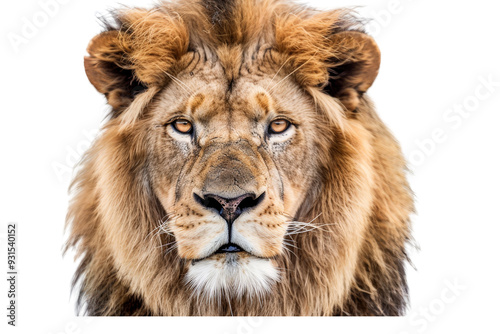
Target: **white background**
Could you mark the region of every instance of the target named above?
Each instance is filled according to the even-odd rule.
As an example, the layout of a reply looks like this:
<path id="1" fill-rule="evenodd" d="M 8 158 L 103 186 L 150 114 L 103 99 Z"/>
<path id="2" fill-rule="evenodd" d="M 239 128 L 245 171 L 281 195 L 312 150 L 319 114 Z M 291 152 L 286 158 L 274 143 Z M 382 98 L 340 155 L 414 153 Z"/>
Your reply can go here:
<path id="1" fill-rule="evenodd" d="M 70 299 L 70 283 L 75 267 L 71 256 L 62 257 L 63 229 L 68 199 L 67 191 L 71 177 L 69 172 L 99 127 L 107 111 L 104 100 L 87 81 L 82 60 L 88 41 L 101 30 L 95 15 L 117 6 L 116 0 L 61 0 L 44 23 L 43 1 L 24 0 L 4 2 L 0 14 L 1 35 L 0 206 L 0 239 L 2 278 L 6 271 L 6 226 L 9 221 L 18 223 L 19 292 L 18 327 L 14 329 L 6 325 L 7 288 L 5 278 L 0 285 L 1 327 L 13 333 L 87 333 L 171 331 L 214 333 L 342 332 L 409 333 L 434 333 L 493 332 L 499 329 L 494 320 L 499 310 L 498 267 L 500 220 L 498 211 L 500 122 L 499 13 L 494 1 L 480 0 L 465 2 L 419 0 L 333 1 L 309 0 L 310 5 L 323 8 L 359 5 L 362 16 L 374 18 L 368 28 L 382 49 L 382 64 L 379 76 L 369 93 L 376 103 L 380 115 L 399 140 L 413 172 L 409 177 L 416 196 L 418 213 L 413 218 L 414 236 L 422 250 L 411 253 L 417 271 L 408 268 L 411 299 L 411 307 L 406 318 L 261 318 L 257 319 L 185 318 L 79 318 L 74 316 L 74 297 Z M 22 34 L 27 21 L 40 26 L 30 36 Z M 150 2 L 135 0 L 120 3 L 145 6 Z M 11 41 L 14 35 L 26 39 L 16 47 Z M 484 80 L 492 80 L 497 86 L 484 86 Z M 465 111 L 463 117 L 456 112 L 460 107 Z"/>

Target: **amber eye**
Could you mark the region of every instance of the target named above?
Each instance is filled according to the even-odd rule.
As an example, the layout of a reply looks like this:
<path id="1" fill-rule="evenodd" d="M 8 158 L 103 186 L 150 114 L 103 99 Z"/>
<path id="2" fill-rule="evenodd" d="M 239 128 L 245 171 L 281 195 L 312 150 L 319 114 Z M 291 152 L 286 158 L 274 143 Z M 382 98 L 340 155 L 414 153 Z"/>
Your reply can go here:
<path id="1" fill-rule="evenodd" d="M 273 121 L 272 121 L 270 125 L 269 126 L 269 132 L 272 134 L 279 134 L 285 132 L 289 127 L 291 123 L 287 120 L 283 119 L 277 119 Z"/>
<path id="2" fill-rule="evenodd" d="M 188 134 L 192 132 L 192 128 L 193 128 L 192 124 L 188 120 L 182 119 L 176 119 L 172 124 L 175 130 L 176 130 L 181 133 L 186 134 Z"/>

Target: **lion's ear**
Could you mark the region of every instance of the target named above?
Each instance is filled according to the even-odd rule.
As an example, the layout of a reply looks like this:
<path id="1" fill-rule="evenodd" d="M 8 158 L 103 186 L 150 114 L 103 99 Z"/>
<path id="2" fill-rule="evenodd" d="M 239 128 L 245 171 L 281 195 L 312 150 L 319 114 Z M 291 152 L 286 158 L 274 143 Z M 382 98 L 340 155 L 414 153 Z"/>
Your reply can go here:
<path id="1" fill-rule="evenodd" d="M 378 73 L 381 57 L 379 48 L 373 38 L 361 32 L 353 31 L 347 31 L 333 34 L 330 40 L 336 56 L 331 60 L 328 83 L 324 90 L 332 96 L 338 98 L 349 111 L 355 111 L 359 103 L 359 99 L 368 89 L 373 83 Z"/>
<path id="2" fill-rule="evenodd" d="M 148 87 L 159 87 L 165 84 L 169 79 L 168 73 L 188 50 L 189 38 L 187 27 L 179 16 L 155 10 L 132 9 L 119 12 L 113 16 L 118 28 L 103 32 L 92 39 L 87 49 L 89 56 L 84 59 L 85 70 L 90 81 L 99 92 L 105 94 L 109 103 L 116 111 L 127 107 L 132 101 L 135 95 Z"/>
<path id="3" fill-rule="evenodd" d="M 101 93 L 105 95 L 109 103 L 115 111 L 117 111 L 128 106 L 132 101 L 135 95 L 146 88 L 146 85 L 136 78 L 133 71 L 127 63 L 127 56 L 122 49 L 120 45 L 119 32 L 117 30 L 104 32 L 94 37 L 89 44 L 87 50 L 89 56 L 84 57 L 84 64 L 86 75 L 93 86 Z"/>

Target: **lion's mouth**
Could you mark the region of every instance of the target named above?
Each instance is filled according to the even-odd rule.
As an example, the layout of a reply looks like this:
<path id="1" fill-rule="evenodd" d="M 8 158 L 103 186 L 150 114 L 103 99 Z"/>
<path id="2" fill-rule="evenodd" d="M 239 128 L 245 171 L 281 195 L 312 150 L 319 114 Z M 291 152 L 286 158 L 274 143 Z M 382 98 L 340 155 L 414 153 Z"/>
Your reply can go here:
<path id="1" fill-rule="evenodd" d="M 241 252 L 245 251 L 238 245 L 233 243 L 229 243 L 221 246 L 214 254 L 225 253 L 234 253 Z"/>
<path id="2" fill-rule="evenodd" d="M 247 253 L 251 255 L 250 253 L 246 252 L 243 248 L 238 245 L 234 243 L 227 243 L 218 248 L 216 251 L 205 257 L 192 260 L 192 264 L 199 262 L 212 257 L 218 254 L 226 254 L 227 256 L 231 256 L 231 259 L 235 258 L 236 254 L 239 253 Z"/>

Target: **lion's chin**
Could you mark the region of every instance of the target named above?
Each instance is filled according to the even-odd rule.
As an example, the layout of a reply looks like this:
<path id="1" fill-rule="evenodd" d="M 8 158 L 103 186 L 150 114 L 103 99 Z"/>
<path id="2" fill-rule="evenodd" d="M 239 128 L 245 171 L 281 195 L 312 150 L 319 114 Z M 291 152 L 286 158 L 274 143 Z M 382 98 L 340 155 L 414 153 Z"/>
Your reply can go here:
<path id="1" fill-rule="evenodd" d="M 229 253 L 215 254 L 209 257 L 199 261 L 193 261 L 188 270 L 186 277 L 187 284 L 191 286 L 195 295 L 209 299 L 217 299 L 224 295 L 227 297 L 242 297 L 244 294 L 250 297 L 262 295 L 270 290 L 275 281 L 279 281 L 279 272 L 270 259 L 257 258 L 245 252 L 240 252 L 236 253 Z"/>

